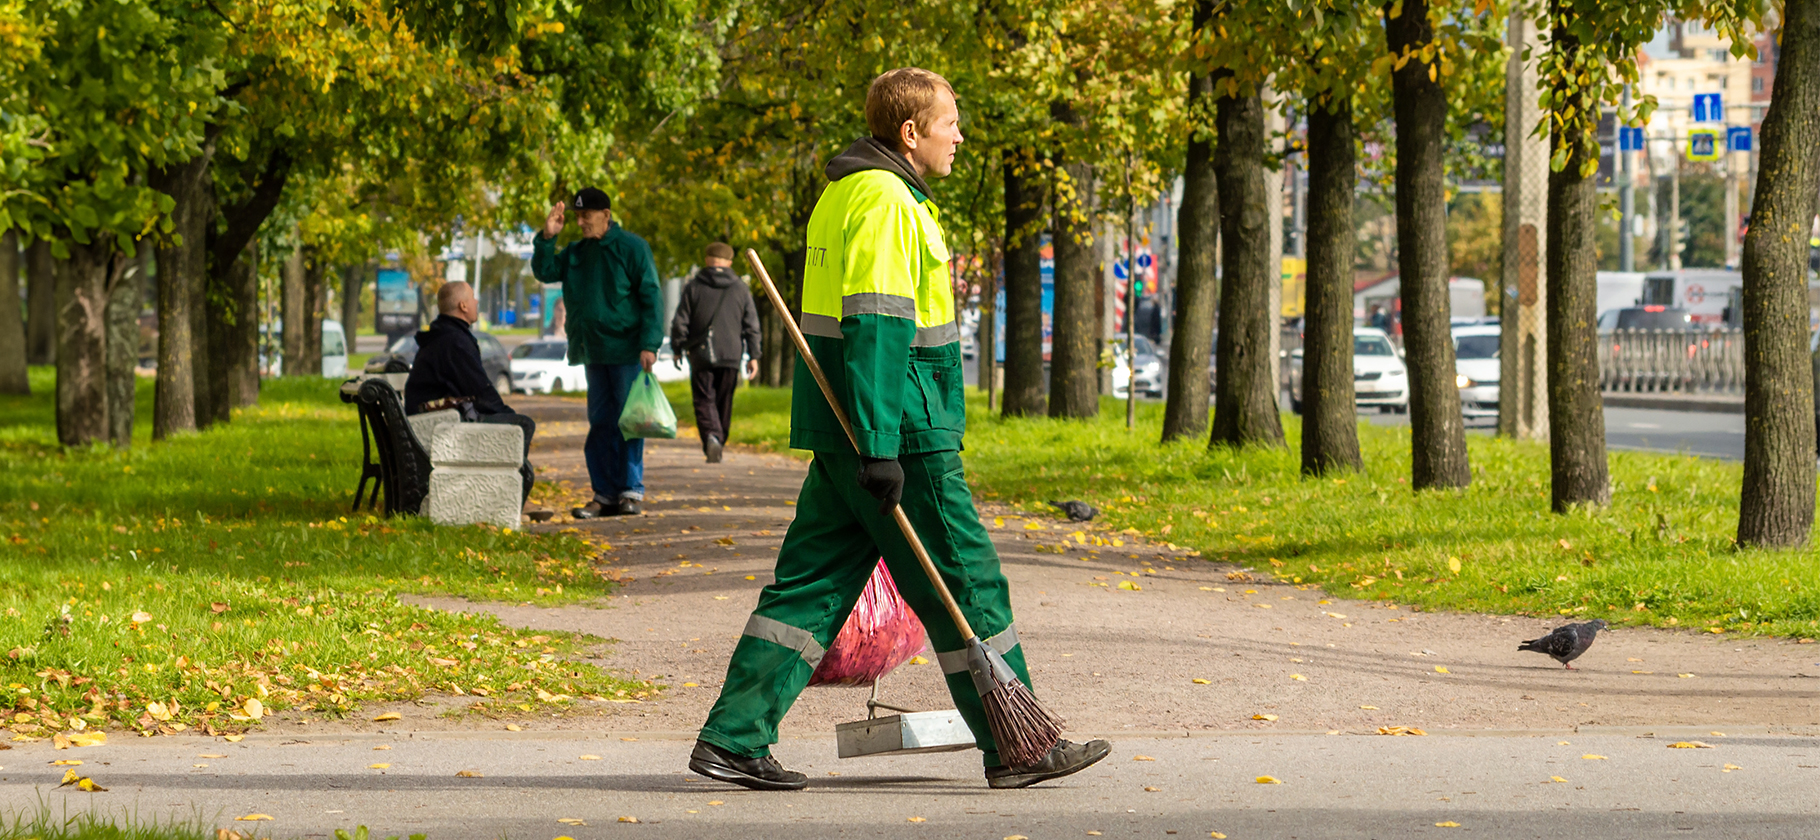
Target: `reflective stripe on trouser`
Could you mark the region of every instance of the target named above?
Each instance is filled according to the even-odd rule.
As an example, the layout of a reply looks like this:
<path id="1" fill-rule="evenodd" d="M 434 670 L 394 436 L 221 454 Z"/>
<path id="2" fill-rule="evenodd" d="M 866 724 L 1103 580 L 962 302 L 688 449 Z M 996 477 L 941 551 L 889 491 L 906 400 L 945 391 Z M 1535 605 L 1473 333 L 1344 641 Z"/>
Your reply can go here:
<path id="1" fill-rule="evenodd" d="M 879 557 L 883 557 L 902 596 L 922 620 L 935 651 L 964 650 L 963 640 L 893 520 L 877 514 L 877 502 L 857 486 L 858 457 L 850 453 L 817 453 L 799 495 L 796 513 L 777 560 L 776 582 L 763 589 L 751 621 L 735 649 L 720 696 L 700 734 L 701 739 L 742 756 L 762 757 L 777 740 L 777 726 L 808 682 L 821 655 L 843 626 Z M 906 479 L 902 506 L 975 631 L 1005 644 L 1005 659 L 1027 686 L 1031 684 L 1021 648 L 1015 644 L 1008 588 L 995 551 L 974 507 L 957 452 L 939 452 L 901 457 Z M 955 704 L 984 752 L 987 767 L 1000 763 L 972 677 L 962 669 L 945 677 Z"/>

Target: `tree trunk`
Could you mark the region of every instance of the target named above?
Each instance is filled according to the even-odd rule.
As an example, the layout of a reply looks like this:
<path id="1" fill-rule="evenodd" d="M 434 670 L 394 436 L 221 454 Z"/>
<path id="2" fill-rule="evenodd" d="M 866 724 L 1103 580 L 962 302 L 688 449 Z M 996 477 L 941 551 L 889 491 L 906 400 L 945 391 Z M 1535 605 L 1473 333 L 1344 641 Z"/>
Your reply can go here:
<path id="1" fill-rule="evenodd" d="M 106 310 L 106 382 L 108 413 L 108 439 L 116 448 L 125 449 L 131 445 L 136 403 L 135 395 L 139 340 L 138 317 L 141 309 L 140 280 L 149 264 L 148 254 L 143 250 L 130 261 L 118 256 L 114 261 L 125 267 L 111 272 Z"/>
<path id="2" fill-rule="evenodd" d="M 1046 389 L 1042 343 L 1044 330 L 1042 307 L 1041 238 L 1047 202 L 1047 185 L 1030 148 L 1007 150 L 1003 165 L 1005 212 L 1004 280 L 1005 288 L 1005 366 L 1002 411 L 1006 417 L 1040 415 L 1045 411 Z"/>
<path id="3" fill-rule="evenodd" d="M 233 366 L 233 348 L 237 340 L 237 302 L 229 285 L 234 269 L 230 264 L 226 277 L 211 267 L 206 280 L 210 290 L 205 306 L 207 326 L 206 343 L 209 359 L 206 369 L 206 404 L 199 404 L 199 417 L 205 425 L 229 422 L 234 401 L 233 389 L 236 370 Z"/>
<path id="4" fill-rule="evenodd" d="M 228 297 L 234 301 L 234 322 L 227 334 L 231 339 L 222 358 L 223 364 L 229 371 L 228 388 L 231 407 L 246 407 L 256 403 L 259 391 L 259 334 L 260 318 L 258 276 L 258 241 L 249 241 L 238 258 L 233 260 L 224 279 L 224 287 Z"/>
<path id="5" fill-rule="evenodd" d="M 1471 482 L 1451 332 L 1449 278 L 1450 262 L 1446 244 L 1445 124 L 1447 112 L 1446 94 L 1439 82 L 1439 59 L 1425 63 L 1418 54 L 1434 42 L 1427 0 L 1394 0 L 1390 7 L 1402 6 L 1400 15 L 1387 19 L 1386 36 L 1392 54 L 1418 53 L 1392 73 L 1397 159 L 1395 174 L 1399 276 L 1404 344 L 1408 369 L 1413 489 L 1467 486 Z"/>
<path id="6" fill-rule="evenodd" d="M 1089 164 L 1064 162 L 1056 168 L 1067 177 L 1056 185 L 1053 217 L 1054 291 L 1048 416 L 1082 418 L 1097 416 L 1100 387 L 1098 371 L 1100 326 L 1098 316 L 1098 270 L 1092 220 L 1094 209 L 1094 171 Z"/>
<path id="7" fill-rule="evenodd" d="M 193 217 L 200 214 L 198 203 L 208 159 L 200 155 L 190 161 L 159 172 L 154 178 L 154 186 L 174 200 L 171 218 L 175 239 L 161 242 L 154 248 L 157 272 L 158 363 L 155 389 L 152 436 L 155 441 L 197 430 L 195 314 L 192 309 L 198 297 L 195 287 L 204 285 L 205 267 L 201 264 L 202 244 L 191 237 L 208 226 L 195 224 Z"/>
<path id="8" fill-rule="evenodd" d="M 322 321 L 325 316 L 327 285 L 324 278 L 330 271 L 315 247 L 306 247 L 304 259 L 304 314 L 300 369 L 291 372 L 287 367 L 287 374 L 319 377 L 322 373 Z"/>
<path id="9" fill-rule="evenodd" d="M 212 395 L 208 392 L 212 382 L 209 333 L 210 324 L 209 311 L 210 284 L 208 234 L 213 229 L 217 211 L 214 196 L 214 182 L 205 162 L 193 197 L 194 207 L 186 214 L 185 247 L 190 253 L 186 264 L 192 275 L 187 285 L 190 291 L 191 345 L 191 372 L 195 423 L 198 429 L 207 429 L 214 420 Z"/>
<path id="10" fill-rule="evenodd" d="M 1357 239 L 1353 216 L 1356 180 L 1356 132 L 1350 95 L 1335 89 L 1325 103 L 1312 98 L 1308 104 L 1307 164 L 1308 168 L 1305 317 L 1305 337 L 1300 399 L 1304 415 L 1301 452 L 1302 473 L 1311 476 L 1363 469 L 1358 440 L 1354 385 L 1352 268 Z"/>
<path id="11" fill-rule="evenodd" d="M 17 229 L 10 229 L 0 235 L 0 393 L 30 394 L 27 364 L 27 344 L 19 291 L 21 255 Z"/>
<path id="12" fill-rule="evenodd" d="M 353 353 L 354 337 L 360 315 L 360 301 L 368 266 L 364 265 L 349 265 L 342 269 L 341 304 L 340 318 L 351 358 Z M 503 293 L 499 300 L 504 301 Z"/>
<path id="13" fill-rule="evenodd" d="M 286 375 L 299 375 L 303 361 L 305 309 L 307 305 L 304 256 L 300 245 L 294 247 L 281 269 L 281 293 L 280 304 L 282 373 Z M 425 296 L 420 294 L 420 310 Z"/>
<path id="14" fill-rule="evenodd" d="M 1597 198 L 1593 176 L 1582 175 L 1582 165 L 1598 148 L 1595 138 L 1570 121 L 1567 129 L 1556 125 L 1550 136 L 1551 156 L 1566 152 L 1565 166 L 1549 174 L 1546 232 L 1547 294 L 1547 355 L 1550 432 L 1552 509 L 1560 514 L 1580 505 L 1604 506 L 1611 501 L 1602 402 L 1599 385 L 1596 289 Z M 1580 43 L 1563 21 L 1569 11 L 1556 0 L 1550 14 L 1554 22 L 1552 48 L 1574 54 Z M 1598 105 L 1590 97 L 1555 86 L 1552 92 L 1555 114 L 1570 107 L 1580 110 Z"/>
<path id="15" fill-rule="evenodd" d="M 1188 105 L 1193 127 L 1187 145 L 1182 201 L 1178 211 L 1178 262 L 1174 300 L 1174 325 L 1170 344 L 1162 438 L 1165 443 L 1181 437 L 1201 435 L 1207 427 L 1210 384 L 1207 370 L 1213 343 L 1213 321 L 1219 281 L 1216 266 L 1219 225 L 1219 189 L 1214 165 L 1215 141 L 1210 124 L 1214 106 L 1213 75 L 1196 73 L 1189 78 Z M 1194 11 L 1195 30 L 1203 29 L 1212 16 L 1212 0 L 1200 0 Z"/>
<path id="16" fill-rule="evenodd" d="M 107 378 L 107 334 L 108 274 L 113 245 L 112 236 L 99 236 L 88 246 L 70 242 L 70 259 L 58 261 L 57 276 L 58 347 L 57 356 L 56 417 L 59 443 L 67 447 L 84 447 L 109 440 L 109 424 Z"/>
<path id="17" fill-rule="evenodd" d="M 34 365 L 49 365 L 55 363 L 56 331 L 56 287 L 57 261 L 53 260 L 48 239 L 39 236 L 25 251 L 25 267 L 27 290 L 27 363 Z"/>
<path id="18" fill-rule="evenodd" d="M 771 306 L 768 296 L 760 295 L 757 301 L 761 324 L 762 357 L 759 374 L 760 381 L 770 387 L 785 387 L 792 384 L 796 351 L 783 321 Z M 783 271 L 773 276 L 775 281 L 779 281 L 778 293 L 792 309 L 790 315 L 800 322 L 802 275 L 806 265 L 806 246 L 797 244 L 783 252 Z"/>
<path id="19" fill-rule="evenodd" d="M 1270 285 L 1279 281 L 1275 255 L 1270 253 L 1268 213 L 1277 210 L 1279 198 L 1266 188 L 1264 156 L 1266 142 L 1261 98 L 1254 93 L 1235 97 L 1220 95 L 1216 100 L 1217 144 L 1214 159 L 1219 195 L 1222 272 L 1219 300 L 1214 417 L 1211 424 L 1210 446 L 1283 445 L 1283 434 L 1278 407 L 1278 361 L 1270 355 L 1271 331 L 1278 329 L 1276 314 L 1269 309 Z"/>
<path id="20" fill-rule="evenodd" d="M 1815 424 L 1812 370 L 1808 355 L 1807 234 L 1820 186 L 1820 168 L 1813 151 L 1820 146 L 1820 0 L 1788 0 L 1785 8 L 1773 97 L 1762 126 L 1758 178 L 1743 255 L 1743 322 L 1746 345 L 1746 432 L 1744 470 L 1737 537 L 1740 546 L 1795 547 L 1807 544 L 1813 523 L 1815 500 Z"/>

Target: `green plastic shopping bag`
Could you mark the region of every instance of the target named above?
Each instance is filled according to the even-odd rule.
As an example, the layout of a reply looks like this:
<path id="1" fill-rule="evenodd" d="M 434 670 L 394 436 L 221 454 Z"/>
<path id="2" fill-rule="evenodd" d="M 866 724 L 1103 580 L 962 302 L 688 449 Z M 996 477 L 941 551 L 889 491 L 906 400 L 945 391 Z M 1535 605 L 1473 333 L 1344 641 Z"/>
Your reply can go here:
<path id="1" fill-rule="evenodd" d="M 622 436 L 627 439 L 652 438 L 675 439 L 678 433 L 676 416 L 659 383 L 651 372 L 643 371 L 632 385 L 618 423 Z"/>

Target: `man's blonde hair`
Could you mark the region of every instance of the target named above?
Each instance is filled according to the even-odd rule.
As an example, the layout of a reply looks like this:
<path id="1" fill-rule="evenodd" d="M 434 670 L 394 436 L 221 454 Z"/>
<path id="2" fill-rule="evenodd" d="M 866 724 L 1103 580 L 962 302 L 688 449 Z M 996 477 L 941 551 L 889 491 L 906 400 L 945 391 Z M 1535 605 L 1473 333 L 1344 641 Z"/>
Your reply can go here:
<path id="1" fill-rule="evenodd" d="M 888 71 L 873 80 L 868 88 L 865 105 L 865 116 L 868 129 L 874 138 L 895 148 L 900 141 L 900 128 L 906 120 L 913 121 L 918 131 L 927 131 L 930 118 L 938 100 L 938 91 L 945 90 L 952 96 L 954 91 L 950 83 L 938 73 L 915 67 L 906 67 Z"/>

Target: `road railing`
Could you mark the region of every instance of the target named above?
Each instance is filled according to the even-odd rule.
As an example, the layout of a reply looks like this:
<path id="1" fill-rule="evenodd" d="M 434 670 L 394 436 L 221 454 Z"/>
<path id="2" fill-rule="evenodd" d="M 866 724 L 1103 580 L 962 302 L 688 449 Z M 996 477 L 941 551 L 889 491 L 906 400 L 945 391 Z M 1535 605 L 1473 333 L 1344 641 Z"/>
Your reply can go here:
<path id="1" fill-rule="evenodd" d="M 1602 390 L 1609 393 L 1671 393 L 1711 395 L 1742 395 L 1745 383 L 1745 355 L 1743 332 L 1735 329 L 1710 331 L 1621 329 L 1600 331 L 1600 382 Z"/>

